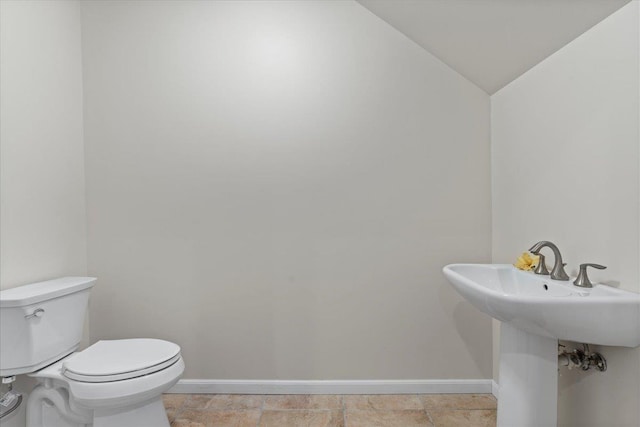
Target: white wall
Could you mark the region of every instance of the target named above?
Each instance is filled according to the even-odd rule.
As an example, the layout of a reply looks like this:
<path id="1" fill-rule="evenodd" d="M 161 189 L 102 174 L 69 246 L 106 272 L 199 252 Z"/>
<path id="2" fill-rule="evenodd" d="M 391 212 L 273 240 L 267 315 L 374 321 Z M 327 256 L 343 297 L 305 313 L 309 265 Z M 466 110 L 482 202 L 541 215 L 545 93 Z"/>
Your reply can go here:
<path id="1" fill-rule="evenodd" d="M 551 240 L 558 244 L 568 265 L 568 272 L 575 274 L 580 263 L 597 262 L 608 266 L 608 270 L 589 272 L 593 279 L 636 292 L 640 291 L 639 212 L 640 82 L 639 3 L 633 1 L 516 80 L 491 98 L 492 120 L 493 262 L 512 262 L 516 256 L 538 240 Z M 560 371 L 559 393 L 559 426 L 594 426 L 638 427 L 640 418 L 637 406 L 640 401 L 640 349 L 600 348 L 610 364 L 606 373 Z"/>
<path id="2" fill-rule="evenodd" d="M 74 1 L 4 1 L 0 2 L 0 163 L 0 288 L 4 289 L 27 283 L 68 275 L 81 275 L 86 273 L 86 234 L 83 137 L 82 130 L 82 81 L 79 3 Z"/>
<path id="3" fill-rule="evenodd" d="M 87 2 L 83 4 L 83 33 L 89 272 L 99 277 L 92 306 L 92 339 L 150 336 L 174 340 L 182 346 L 187 365 L 186 378 L 285 379 L 489 378 L 491 374 L 491 321 L 461 300 L 441 275 L 442 266 L 453 261 L 488 262 L 490 255 L 489 97 L 355 2 L 140 2 Z"/>
<path id="4" fill-rule="evenodd" d="M 77 1 L 1 1 L 0 6 L 0 290 L 42 280 L 68 275 L 86 275 L 86 233 L 83 136 L 82 131 L 82 89 L 80 5 Z M 2 425 L 24 425 L 24 412 L 5 419 Z M 33 384 L 24 377 L 18 379 L 17 390 L 28 391 Z"/>

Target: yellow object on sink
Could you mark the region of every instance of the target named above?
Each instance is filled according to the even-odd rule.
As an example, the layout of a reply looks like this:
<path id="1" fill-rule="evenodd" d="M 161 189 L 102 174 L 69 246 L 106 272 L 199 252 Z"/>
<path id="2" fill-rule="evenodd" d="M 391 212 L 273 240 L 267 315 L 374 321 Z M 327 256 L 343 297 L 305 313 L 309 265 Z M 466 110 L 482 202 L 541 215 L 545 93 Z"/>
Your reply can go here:
<path id="1" fill-rule="evenodd" d="M 530 271 L 534 269 L 537 265 L 539 261 L 539 255 L 532 255 L 528 252 L 524 252 L 517 260 L 513 265 L 517 268 L 524 271 Z"/>

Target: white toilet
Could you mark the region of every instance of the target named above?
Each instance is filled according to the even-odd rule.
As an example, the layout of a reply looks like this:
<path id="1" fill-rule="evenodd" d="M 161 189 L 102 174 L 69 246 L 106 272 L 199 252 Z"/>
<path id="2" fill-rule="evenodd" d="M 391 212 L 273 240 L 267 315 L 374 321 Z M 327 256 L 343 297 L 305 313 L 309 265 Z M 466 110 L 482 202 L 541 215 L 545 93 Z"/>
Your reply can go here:
<path id="1" fill-rule="evenodd" d="M 83 326 L 90 291 L 97 279 L 84 277 L 67 277 L 0 291 L 0 377 L 26 374 L 38 380 L 38 384 L 30 394 L 27 403 L 27 427 L 74 427 L 83 426 L 106 427 L 170 427 L 160 395 L 177 382 L 185 369 L 179 346 L 170 342 L 154 339 L 132 339 L 100 341 L 80 352 L 76 352 L 82 336 Z"/>

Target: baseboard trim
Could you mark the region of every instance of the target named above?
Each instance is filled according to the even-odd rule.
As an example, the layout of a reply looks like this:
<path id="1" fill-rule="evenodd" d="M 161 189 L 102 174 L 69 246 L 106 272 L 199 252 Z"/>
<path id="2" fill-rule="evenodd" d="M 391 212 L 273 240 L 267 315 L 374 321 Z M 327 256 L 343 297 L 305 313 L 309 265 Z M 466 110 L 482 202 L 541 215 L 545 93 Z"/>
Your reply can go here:
<path id="1" fill-rule="evenodd" d="M 489 379 L 478 380 L 474 379 L 464 380 L 312 380 L 308 381 L 302 380 L 220 380 L 182 379 L 168 391 L 168 393 L 239 394 L 433 394 L 494 393 L 494 386 L 495 382 Z"/>
<path id="2" fill-rule="evenodd" d="M 491 392 L 496 399 L 500 398 L 499 397 L 499 387 L 498 383 L 494 380 L 491 380 Z"/>

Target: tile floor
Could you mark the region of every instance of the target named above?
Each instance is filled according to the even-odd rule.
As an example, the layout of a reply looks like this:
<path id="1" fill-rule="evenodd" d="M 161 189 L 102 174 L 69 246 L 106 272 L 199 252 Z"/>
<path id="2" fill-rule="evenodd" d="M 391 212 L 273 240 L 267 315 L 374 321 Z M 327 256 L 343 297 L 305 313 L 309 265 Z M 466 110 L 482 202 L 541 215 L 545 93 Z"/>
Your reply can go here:
<path id="1" fill-rule="evenodd" d="M 496 400 L 492 395 L 480 394 L 371 395 L 261 395 L 166 394 L 163 398 L 172 427 L 379 427 L 496 427 Z"/>

